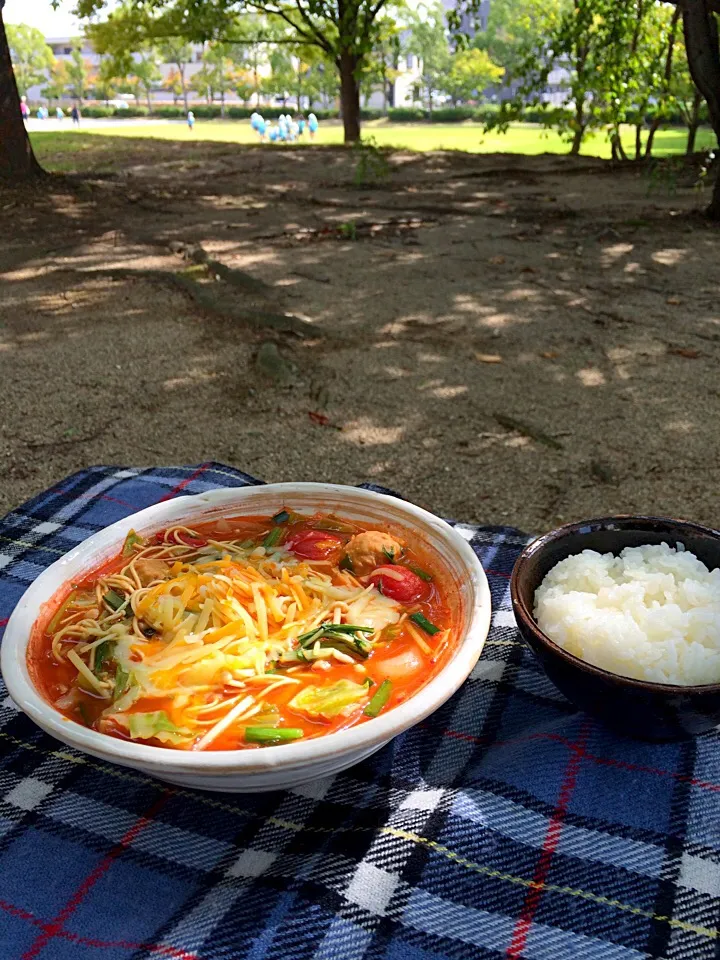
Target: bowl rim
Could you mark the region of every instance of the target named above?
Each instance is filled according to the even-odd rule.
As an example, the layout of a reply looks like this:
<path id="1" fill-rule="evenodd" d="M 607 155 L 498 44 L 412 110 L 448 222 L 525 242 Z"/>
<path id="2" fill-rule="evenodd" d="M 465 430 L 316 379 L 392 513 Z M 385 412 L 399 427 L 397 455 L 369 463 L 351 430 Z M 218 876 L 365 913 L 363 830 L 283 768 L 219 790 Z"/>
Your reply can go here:
<path id="1" fill-rule="evenodd" d="M 520 594 L 518 585 L 528 560 L 546 548 L 548 544 L 557 542 L 572 534 L 581 534 L 583 526 L 619 523 L 626 529 L 632 529 L 635 523 L 641 529 L 643 524 L 663 523 L 681 530 L 706 534 L 717 540 L 720 549 L 720 531 L 689 520 L 646 514 L 618 514 L 592 518 L 565 524 L 537 537 L 527 545 L 517 559 L 512 571 L 510 583 L 511 600 L 515 614 L 522 620 L 523 624 L 541 644 L 567 663 L 607 682 L 649 693 L 655 693 L 668 696 L 709 695 L 720 693 L 720 683 L 693 685 L 668 684 L 627 677 L 601 668 L 584 660 L 565 650 L 541 630 L 531 611 Z"/>
<path id="2" fill-rule="evenodd" d="M 363 751 L 367 754 L 427 717 L 453 695 L 466 680 L 482 652 L 489 631 L 491 614 L 491 596 L 485 570 L 467 540 L 446 521 L 407 501 L 360 487 L 312 482 L 289 482 L 214 488 L 203 493 L 161 501 L 105 527 L 70 550 L 43 571 L 23 593 L 8 622 L 0 649 L 0 668 L 12 701 L 45 731 L 81 751 L 112 762 L 154 770 L 159 774 L 258 774 L 280 769 L 290 771 L 343 755 Z M 302 742 L 278 745 L 266 750 L 225 750 L 194 753 L 122 740 L 87 728 L 61 714 L 36 688 L 28 671 L 27 652 L 32 629 L 42 603 L 47 602 L 63 582 L 76 573 L 61 572 L 69 562 L 86 560 L 86 570 L 117 551 L 130 528 L 160 529 L 181 517 L 188 518 L 229 505 L 241 509 L 245 501 L 260 498 L 290 499 L 303 494 L 347 499 L 349 509 L 354 504 L 388 504 L 405 515 L 398 523 L 420 521 L 419 528 L 439 535 L 456 555 L 470 591 L 467 615 L 468 627 L 452 658 L 432 679 L 407 700 L 391 710 L 354 727 Z"/>

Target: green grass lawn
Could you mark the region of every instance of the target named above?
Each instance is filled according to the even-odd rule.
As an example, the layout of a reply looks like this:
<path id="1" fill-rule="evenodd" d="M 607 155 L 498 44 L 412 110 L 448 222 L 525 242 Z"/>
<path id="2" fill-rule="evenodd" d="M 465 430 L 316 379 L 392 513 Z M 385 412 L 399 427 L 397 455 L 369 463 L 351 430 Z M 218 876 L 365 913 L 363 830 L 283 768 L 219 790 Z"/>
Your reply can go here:
<path id="1" fill-rule="evenodd" d="M 259 140 L 247 121 L 199 121 L 191 132 L 184 123 L 119 124 L 105 127 L 84 126 L 80 131 L 69 129 L 51 133 L 39 132 L 31 135 L 40 160 L 51 170 L 66 171 L 75 168 L 75 159 L 84 170 L 93 166 L 91 158 L 108 160 L 111 137 L 130 138 L 134 141 L 149 139 L 169 140 L 198 145 L 203 142 L 254 144 Z M 363 124 L 364 137 L 374 137 L 379 146 L 420 151 L 451 149 L 475 153 L 509 152 L 530 155 L 545 153 L 567 153 L 568 145 L 559 135 L 534 124 L 515 124 L 505 133 L 484 133 L 482 127 L 471 122 L 460 124 L 391 124 L 381 120 Z M 655 141 L 654 156 L 665 156 L 684 152 L 686 137 L 684 129 L 670 128 L 658 131 Z M 322 123 L 314 142 L 319 145 L 338 145 L 342 143 L 342 126 L 337 121 Z M 610 157 L 610 148 L 604 133 L 586 139 L 582 154 L 603 157 Z M 696 149 L 703 149 L 716 145 L 714 135 L 708 127 L 698 133 Z M 626 134 L 628 151 L 633 141 L 634 131 L 628 129 Z M 90 138 L 103 138 L 96 151 Z M 112 146 L 112 155 L 116 154 L 117 146 Z"/>

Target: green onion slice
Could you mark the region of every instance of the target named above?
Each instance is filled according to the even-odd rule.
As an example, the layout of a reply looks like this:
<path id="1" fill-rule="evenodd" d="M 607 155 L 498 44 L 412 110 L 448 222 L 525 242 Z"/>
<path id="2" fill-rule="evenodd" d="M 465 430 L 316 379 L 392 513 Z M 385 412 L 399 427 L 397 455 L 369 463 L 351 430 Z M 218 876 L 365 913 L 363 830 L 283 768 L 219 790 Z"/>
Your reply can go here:
<path id="1" fill-rule="evenodd" d="M 392 691 L 392 683 L 389 679 L 385 679 L 381 684 L 363 711 L 366 716 L 373 718 L 377 717 L 387 703 Z"/>
<path id="2" fill-rule="evenodd" d="M 276 546 L 281 538 L 282 537 L 283 531 L 281 527 L 277 526 L 270 531 L 263 541 L 263 546 L 267 548 Z"/>
<path id="3" fill-rule="evenodd" d="M 253 727 L 246 727 L 245 732 L 245 742 L 250 743 L 254 743 L 267 745 L 293 741 L 302 738 L 304 734 L 302 730 L 297 728 L 275 728 L 268 726 L 257 726 Z"/>
<path id="4" fill-rule="evenodd" d="M 419 567 L 415 565 L 411 564 L 406 564 L 406 566 L 410 571 L 414 573 L 423 580 L 427 582 L 432 582 L 433 578 L 431 574 Z"/>
<path id="5" fill-rule="evenodd" d="M 409 619 L 419 626 L 423 631 L 432 636 L 440 632 L 440 628 L 432 623 L 420 612 L 417 612 L 410 615 Z"/>
<path id="6" fill-rule="evenodd" d="M 104 595 L 104 599 L 106 603 L 113 611 L 117 611 L 125 604 L 127 599 L 110 588 Z"/>
<path id="7" fill-rule="evenodd" d="M 286 523 L 290 519 L 290 515 L 287 511 L 283 509 L 271 518 L 274 524 L 282 524 Z"/>

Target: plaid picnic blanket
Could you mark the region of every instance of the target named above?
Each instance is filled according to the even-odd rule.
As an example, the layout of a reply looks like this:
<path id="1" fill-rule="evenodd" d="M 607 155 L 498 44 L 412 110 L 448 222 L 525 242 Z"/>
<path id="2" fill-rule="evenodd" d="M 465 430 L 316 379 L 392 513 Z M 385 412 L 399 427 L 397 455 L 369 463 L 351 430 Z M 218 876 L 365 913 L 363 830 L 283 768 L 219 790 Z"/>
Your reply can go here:
<path id="1" fill-rule="evenodd" d="M 213 794 L 177 788 L 82 755 L 49 738 L 17 711 L 0 684 L 0 959 L 5 960 L 139 960 L 144 957 L 177 960 L 382 960 L 531 958 L 542 960 L 720 957 L 720 746 L 716 735 L 677 745 L 645 745 L 613 736 L 577 712 L 552 686 L 517 638 L 508 597 L 509 573 L 526 537 L 513 529 L 456 524 L 480 556 L 490 579 L 495 613 L 484 655 L 463 689 L 438 712 L 365 762 L 342 774 L 285 792 L 243 796 Z M 163 498 L 259 481 L 219 463 L 193 467 L 138 469 L 95 467 L 79 472 L 21 507 L 0 523 L 0 625 L 4 623 L 28 584 L 54 559 L 105 525 Z"/>

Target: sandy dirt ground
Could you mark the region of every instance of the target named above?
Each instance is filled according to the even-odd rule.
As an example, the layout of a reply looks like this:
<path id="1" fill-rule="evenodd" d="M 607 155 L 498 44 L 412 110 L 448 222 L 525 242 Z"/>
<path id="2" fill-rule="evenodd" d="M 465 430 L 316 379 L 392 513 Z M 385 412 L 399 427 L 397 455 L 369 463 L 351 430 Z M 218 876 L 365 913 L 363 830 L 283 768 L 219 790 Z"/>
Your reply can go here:
<path id="1" fill-rule="evenodd" d="M 195 146 L 136 140 L 114 164 L 111 142 L 104 168 L 83 180 L 58 178 L 34 190 L 0 193 L 0 374 L 2 385 L 0 440 L 0 508 L 9 509 L 66 474 L 95 462 L 140 465 L 224 461 L 265 479 L 382 483 L 444 516 L 542 531 L 568 520 L 618 511 L 674 514 L 720 526 L 716 490 L 720 396 L 720 232 L 702 220 L 694 171 L 617 169 L 589 158 L 392 154 L 386 176 L 356 184 L 357 156 L 342 150 L 265 150 L 204 144 Z"/>

